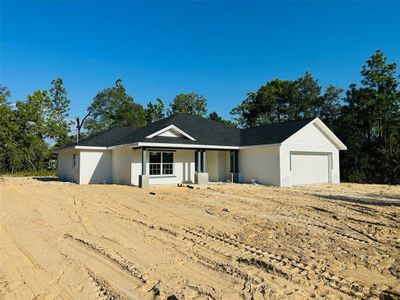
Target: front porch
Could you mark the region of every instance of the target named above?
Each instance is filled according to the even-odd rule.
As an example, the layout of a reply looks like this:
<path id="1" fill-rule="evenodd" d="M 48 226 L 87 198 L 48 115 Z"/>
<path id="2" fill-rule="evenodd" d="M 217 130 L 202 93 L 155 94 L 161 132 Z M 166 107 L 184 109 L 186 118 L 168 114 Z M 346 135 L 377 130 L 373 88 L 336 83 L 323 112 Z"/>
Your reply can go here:
<path id="1" fill-rule="evenodd" d="M 185 183 L 204 184 L 211 182 L 239 182 L 239 163 L 238 150 L 224 149 L 176 149 L 160 147 L 142 147 L 134 149 L 134 159 L 137 165 L 132 167 L 132 184 L 137 185 L 142 188 L 145 188 L 156 185 Z"/>

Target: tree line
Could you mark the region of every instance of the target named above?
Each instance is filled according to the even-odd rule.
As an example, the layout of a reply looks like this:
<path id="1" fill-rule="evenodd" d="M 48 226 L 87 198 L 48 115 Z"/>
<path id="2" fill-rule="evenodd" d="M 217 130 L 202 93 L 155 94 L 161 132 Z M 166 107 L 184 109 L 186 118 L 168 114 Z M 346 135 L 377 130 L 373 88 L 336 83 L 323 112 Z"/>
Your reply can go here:
<path id="1" fill-rule="evenodd" d="M 346 90 L 330 85 L 323 88 L 310 72 L 294 80 L 275 79 L 267 82 L 256 91 L 248 93 L 242 102 L 231 110 L 232 120 L 225 120 L 215 112 L 208 113 L 206 97 L 196 93 L 178 94 L 166 106 L 160 98 L 144 106 L 135 101 L 127 92 L 121 80 L 117 80 L 114 85 L 97 93 L 84 116 L 78 117 L 73 121 L 69 118 L 70 101 L 61 77 L 52 81 L 48 90 L 36 91 L 27 97 L 25 101 L 9 102 L 10 92 L 6 87 L 0 85 L 0 172 L 15 172 L 23 170 L 37 170 L 45 168 L 55 148 L 74 142 L 78 139 L 118 126 L 128 126 L 141 127 L 175 113 L 182 112 L 198 115 L 229 125 L 243 128 L 293 120 L 318 117 L 328 125 L 347 146 L 348 150 L 341 153 L 341 176 L 344 181 L 367 183 L 400 183 L 400 95 L 396 64 L 388 62 L 383 52 L 378 49 L 361 68 L 361 84 L 351 83 Z"/>

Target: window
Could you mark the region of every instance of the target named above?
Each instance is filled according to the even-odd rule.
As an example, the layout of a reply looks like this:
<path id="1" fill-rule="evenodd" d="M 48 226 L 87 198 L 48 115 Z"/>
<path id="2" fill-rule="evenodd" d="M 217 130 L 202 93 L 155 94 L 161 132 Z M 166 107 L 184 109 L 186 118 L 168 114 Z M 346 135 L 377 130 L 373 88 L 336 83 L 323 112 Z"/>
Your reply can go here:
<path id="1" fill-rule="evenodd" d="M 73 154 L 73 166 L 75 169 L 76 165 L 76 154 Z"/>
<path id="2" fill-rule="evenodd" d="M 149 174 L 152 175 L 172 175 L 173 173 L 173 152 L 160 152 L 153 151 L 149 152 Z"/>

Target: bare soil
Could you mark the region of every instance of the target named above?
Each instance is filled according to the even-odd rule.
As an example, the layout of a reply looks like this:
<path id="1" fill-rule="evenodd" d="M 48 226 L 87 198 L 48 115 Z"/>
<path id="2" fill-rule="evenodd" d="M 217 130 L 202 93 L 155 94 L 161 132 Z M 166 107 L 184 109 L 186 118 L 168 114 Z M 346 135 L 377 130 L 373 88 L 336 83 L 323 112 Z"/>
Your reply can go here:
<path id="1" fill-rule="evenodd" d="M 129 186 L 107 185 L 94 185 L 82 186 L 45 179 L 4 177 L 0 181 L 0 299 L 287 299 L 351 299 L 363 298 L 400 299 L 400 186 L 344 184 L 338 185 L 317 185 L 293 188 L 279 188 L 239 184 L 211 185 L 207 187 L 162 187 L 144 190 Z"/>

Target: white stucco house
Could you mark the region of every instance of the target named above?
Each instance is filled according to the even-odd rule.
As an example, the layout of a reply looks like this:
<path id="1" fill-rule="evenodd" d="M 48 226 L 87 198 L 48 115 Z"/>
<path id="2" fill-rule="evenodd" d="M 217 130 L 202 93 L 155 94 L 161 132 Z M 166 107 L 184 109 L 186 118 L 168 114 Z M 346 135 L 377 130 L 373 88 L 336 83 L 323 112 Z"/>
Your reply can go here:
<path id="1" fill-rule="evenodd" d="M 162 184 L 224 182 L 256 183 L 284 187 L 296 185 L 319 183 L 340 183 L 339 164 L 339 151 L 347 148 L 319 118 L 286 122 L 244 129 L 234 128 L 202 117 L 179 113 L 141 128 L 125 127 L 114 128 L 82 140 L 78 143 L 57 150 L 58 156 L 58 175 L 61 180 L 74 182 L 80 184 L 103 183 L 125 184 L 145 187 Z"/>

